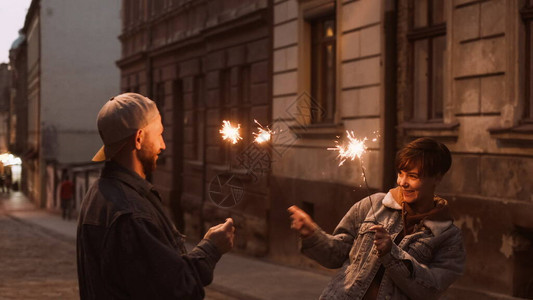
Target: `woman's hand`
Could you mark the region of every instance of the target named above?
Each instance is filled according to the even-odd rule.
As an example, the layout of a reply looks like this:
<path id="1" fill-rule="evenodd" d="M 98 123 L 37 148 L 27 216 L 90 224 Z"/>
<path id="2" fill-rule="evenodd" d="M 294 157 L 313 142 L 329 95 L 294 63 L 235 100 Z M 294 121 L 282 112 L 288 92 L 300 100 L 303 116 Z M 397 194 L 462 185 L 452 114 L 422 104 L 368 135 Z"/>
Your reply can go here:
<path id="1" fill-rule="evenodd" d="M 374 245 L 375 245 L 378 252 L 378 255 L 381 257 L 385 255 L 391 251 L 392 247 L 392 241 L 391 237 L 388 232 L 383 226 L 384 225 L 375 225 L 368 229 L 375 232 L 374 241 Z"/>
<path id="2" fill-rule="evenodd" d="M 304 238 L 309 236 L 313 234 L 318 227 L 313 221 L 310 216 L 297 206 L 293 205 L 287 209 L 290 214 L 291 224 L 291 229 L 298 231 L 300 235 Z"/>

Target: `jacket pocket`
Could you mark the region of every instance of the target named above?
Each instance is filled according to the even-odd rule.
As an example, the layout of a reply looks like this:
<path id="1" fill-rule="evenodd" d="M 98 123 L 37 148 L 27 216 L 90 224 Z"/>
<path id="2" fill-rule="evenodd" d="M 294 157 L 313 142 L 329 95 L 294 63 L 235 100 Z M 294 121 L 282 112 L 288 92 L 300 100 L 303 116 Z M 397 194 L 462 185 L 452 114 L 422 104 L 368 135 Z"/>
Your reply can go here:
<path id="1" fill-rule="evenodd" d="M 426 264 L 430 263 L 433 257 L 433 254 L 432 247 L 427 243 L 422 240 L 417 240 L 410 244 L 408 253 L 416 259 L 419 263 Z"/>
<path id="2" fill-rule="evenodd" d="M 376 224 L 370 223 L 365 222 L 360 225 L 358 232 L 357 240 L 354 244 L 354 247 L 350 253 L 352 262 L 354 264 L 359 268 L 365 263 L 372 250 L 375 232 L 369 229 Z"/>

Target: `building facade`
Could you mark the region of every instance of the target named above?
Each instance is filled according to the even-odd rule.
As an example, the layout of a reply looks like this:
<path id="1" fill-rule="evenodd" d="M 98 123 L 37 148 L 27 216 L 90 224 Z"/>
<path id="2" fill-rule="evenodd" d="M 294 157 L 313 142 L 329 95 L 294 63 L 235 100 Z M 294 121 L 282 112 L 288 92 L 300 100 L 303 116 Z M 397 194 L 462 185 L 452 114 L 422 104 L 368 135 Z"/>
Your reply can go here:
<path id="1" fill-rule="evenodd" d="M 27 142 L 28 150 L 25 157 L 23 168 L 27 174 L 27 191 L 30 197 L 42 207 L 58 208 L 57 197 L 46 197 L 46 164 L 65 164 L 89 162 L 96 151 L 102 146 L 95 124 L 96 115 L 105 101 L 119 92 L 119 69 L 113 64 L 120 56 L 120 45 L 117 38 L 120 30 L 120 1 L 59 1 L 33 0 L 29 9 L 22 32 L 26 38 L 27 74 Z"/>
<path id="2" fill-rule="evenodd" d="M 0 153 L 4 153 L 8 151 L 9 135 L 9 116 L 10 90 L 10 86 L 11 74 L 9 66 L 7 63 L 1 63 L 0 66 Z"/>
<path id="3" fill-rule="evenodd" d="M 28 110 L 27 87 L 27 45 L 25 36 L 19 33 L 19 36 L 13 43 L 9 52 L 9 63 L 11 71 L 9 98 L 8 143 L 8 151 L 19 157 L 30 157 L 32 154 L 27 144 L 28 136 Z M 13 178 L 15 187 L 19 190 L 27 191 L 27 171 L 22 171 L 22 165 L 19 180 Z M 24 164 L 25 169 L 28 164 Z"/>
<path id="4" fill-rule="evenodd" d="M 532 2 L 504 0 L 474 1 L 416 0 L 382 1 L 274 0 L 273 19 L 273 121 L 292 135 L 279 136 L 275 146 L 282 155 L 273 165 L 271 182 L 270 255 L 277 260 L 293 263 L 298 261 L 297 238 L 290 231 L 285 209 L 293 203 L 305 208 L 326 231 L 331 231 L 350 206 L 367 194 L 363 166 L 370 190 L 387 190 L 395 186 L 394 151 L 416 137 L 432 137 L 445 143 L 452 152 L 454 162 L 451 171 L 445 177 L 437 192 L 451 201 L 457 227 L 462 228 L 468 256 L 465 273 L 448 294 L 453 298 L 497 299 L 510 296 L 533 297 L 533 286 L 531 258 L 533 247 L 531 215 L 532 211 L 533 161 L 531 110 L 532 104 Z M 348 162 L 337 168 L 336 153 L 326 150 L 347 129 L 359 138 L 369 137 L 368 149 L 360 161 Z"/>
<path id="5" fill-rule="evenodd" d="M 291 231 L 286 208 L 295 204 L 305 209 L 324 230 L 331 232 L 349 208 L 369 193 L 388 190 L 396 185 L 395 153 L 402 145 L 418 137 L 432 137 L 446 144 L 452 152 L 454 164 L 436 192 L 450 201 L 457 226 L 462 229 L 468 257 L 464 275 L 447 294 L 453 299 L 495 299 L 533 296 L 533 267 L 530 258 L 533 253 L 532 194 L 533 183 L 532 62 L 533 1 L 527 0 L 339 0 L 157 1 L 133 0 L 123 2 L 122 57 L 118 62 L 121 72 L 121 90 L 144 93 L 157 102 L 163 117 L 167 147 L 151 180 L 163 193 L 163 197 L 178 226 L 190 237 L 199 239 L 209 226 L 231 216 L 236 220 L 236 250 L 291 265 L 317 267 L 298 252 L 298 236 Z M 366 151 L 361 158 L 338 165 L 337 152 L 328 150 L 349 131 L 358 139 L 367 138 Z M 223 140 L 219 132 L 223 119 L 241 125 L 242 140 L 234 145 Z M 254 120 L 272 130 L 272 141 L 264 144 L 253 143 L 258 125 Z"/>
<path id="6" fill-rule="evenodd" d="M 9 62 L 11 70 L 10 91 L 10 103 L 9 107 L 10 111 L 9 130 L 8 138 L 9 151 L 20 157 L 28 153 L 27 140 L 28 113 L 27 106 L 27 46 L 25 35 L 21 34 L 13 43 L 9 53 Z"/>
<path id="7" fill-rule="evenodd" d="M 237 226 L 236 249 L 252 255 L 265 255 L 268 251 L 268 215 L 269 195 L 266 176 L 249 173 L 250 168 L 244 159 L 249 147 L 254 145 L 252 132 L 257 125 L 254 120 L 266 126 L 271 120 L 270 90 L 271 50 L 270 6 L 266 0 L 235 1 L 220 1 L 216 0 L 196 1 L 133 0 L 123 2 L 122 58 L 118 63 L 121 70 L 121 87 L 123 92 L 130 91 L 147 95 L 156 102 L 160 110 L 165 128 L 164 136 L 167 148 L 159 160 L 159 166 L 152 178 L 177 224 L 190 237 L 199 239 L 211 225 L 219 222 L 230 216 L 234 218 Z M 219 132 L 224 120 L 230 121 L 236 126 L 240 123 L 243 140 L 234 145 L 223 141 Z"/>

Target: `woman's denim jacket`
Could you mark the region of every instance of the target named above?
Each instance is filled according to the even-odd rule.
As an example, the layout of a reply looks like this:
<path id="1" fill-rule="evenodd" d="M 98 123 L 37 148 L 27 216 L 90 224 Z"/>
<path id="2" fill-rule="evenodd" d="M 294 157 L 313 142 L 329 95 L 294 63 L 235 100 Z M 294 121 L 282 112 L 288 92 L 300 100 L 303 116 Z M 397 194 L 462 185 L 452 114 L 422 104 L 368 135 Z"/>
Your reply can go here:
<path id="1" fill-rule="evenodd" d="M 462 274 L 465 261 L 465 254 L 461 232 L 451 221 L 440 222 L 427 220 L 423 221 L 423 226 L 413 234 L 407 235 L 397 245 L 393 243 L 391 252 L 379 258 L 373 242 L 375 234 L 368 229 L 376 224 L 376 220 L 388 230 L 393 241 L 403 229 L 401 214 L 401 207 L 393 198 L 391 194 L 377 193 L 360 201 L 353 206 L 340 222 L 332 236 L 319 229 L 309 237 L 302 240 L 302 253 L 328 268 L 344 268 L 331 280 L 319 299 L 362 299 L 381 265 L 385 266 L 385 272 L 379 288 L 378 299 L 436 299 Z"/>

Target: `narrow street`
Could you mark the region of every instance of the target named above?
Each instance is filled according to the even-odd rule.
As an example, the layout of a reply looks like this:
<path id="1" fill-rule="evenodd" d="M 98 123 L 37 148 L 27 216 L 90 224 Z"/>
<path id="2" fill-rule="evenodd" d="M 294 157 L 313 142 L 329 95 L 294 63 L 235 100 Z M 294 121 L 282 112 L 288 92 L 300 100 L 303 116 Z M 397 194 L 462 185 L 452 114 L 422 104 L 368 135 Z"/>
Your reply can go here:
<path id="1" fill-rule="evenodd" d="M 61 216 L 37 209 L 18 191 L 10 194 L 0 194 L 0 300 L 7 299 L 79 299 L 77 279 L 75 238 L 76 224 L 75 220 L 66 221 L 61 219 Z M 313 272 L 290 268 L 236 254 L 230 253 L 223 256 L 216 268 L 214 282 L 206 288 L 206 300 L 304 299 L 316 299 L 331 277 Z M 188 249 L 192 247 L 191 243 L 187 245 Z"/>
<path id="2" fill-rule="evenodd" d="M 14 192 L 10 194 L 0 194 L 0 219 L 0 299 L 79 299 L 77 278 L 75 237 L 66 235 L 48 228 L 28 222 L 25 218 L 31 218 L 38 222 L 43 222 L 43 216 L 47 214 L 34 208 L 20 193 Z M 239 299 L 212 289 L 206 289 L 206 299 L 220 300 L 225 299 Z M 62 225 L 73 228 L 75 221 L 62 221 L 59 216 L 54 216 L 54 230 Z"/>
<path id="3" fill-rule="evenodd" d="M 5 194 L 1 195 L 2 203 L 0 210 L 0 299 L 79 299 L 78 291 L 75 259 L 76 255 L 75 248 L 75 240 L 42 227 L 25 222 L 18 218 L 9 215 L 14 212 L 26 212 L 34 208 L 28 203 L 24 203 L 24 199 L 20 199 L 20 193 L 12 193 L 12 200 Z"/>

